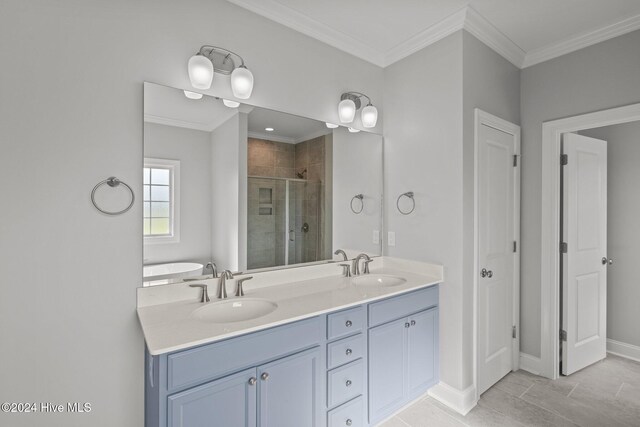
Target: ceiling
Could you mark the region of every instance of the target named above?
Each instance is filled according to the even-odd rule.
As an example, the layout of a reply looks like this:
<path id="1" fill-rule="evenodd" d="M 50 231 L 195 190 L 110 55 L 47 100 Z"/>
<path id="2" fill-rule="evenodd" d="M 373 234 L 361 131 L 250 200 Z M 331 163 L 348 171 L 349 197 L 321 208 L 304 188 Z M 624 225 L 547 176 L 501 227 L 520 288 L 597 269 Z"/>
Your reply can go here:
<path id="1" fill-rule="evenodd" d="M 384 67 L 463 27 L 520 67 L 525 67 L 640 28 L 640 0 L 390 0 L 227 0 L 231 2 L 375 64 Z"/>
<path id="2" fill-rule="evenodd" d="M 150 83 L 145 83 L 144 98 L 144 118 L 147 122 L 211 132 L 239 112 L 248 113 L 248 128 L 249 136 L 287 143 L 299 143 L 330 132 L 323 122 L 266 109 L 254 107 L 243 104 L 238 108 L 230 108 L 225 106 L 220 99 L 206 95 L 198 100 L 188 99 L 182 90 Z M 267 127 L 274 128 L 273 132 L 266 132 Z"/>

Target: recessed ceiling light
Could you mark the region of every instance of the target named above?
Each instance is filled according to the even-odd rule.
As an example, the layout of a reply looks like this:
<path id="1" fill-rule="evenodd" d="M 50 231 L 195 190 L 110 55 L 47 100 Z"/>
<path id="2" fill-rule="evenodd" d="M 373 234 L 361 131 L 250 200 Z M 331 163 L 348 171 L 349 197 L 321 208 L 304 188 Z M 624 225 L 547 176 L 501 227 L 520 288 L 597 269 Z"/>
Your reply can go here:
<path id="1" fill-rule="evenodd" d="M 203 94 L 190 91 L 184 90 L 184 94 L 187 98 L 197 100 L 202 98 L 203 96 Z"/>
<path id="2" fill-rule="evenodd" d="M 327 122 L 326 123 L 326 127 L 331 129 L 338 128 L 339 126 L 339 125 Z"/>
<path id="3" fill-rule="evenodd" d="M 267 127 L 266 126 L 265 131 L 269 132 L 273 132 L 274 130 L 275 129 L 271 127 Z"/>
<path id="4" fill-rule="evenodd" d="M 228 107 L 231 108 L 235 108 L 239 107 L 240 103 L 235 101 L 224 99 L 223 100 L 223 104 Z"/>

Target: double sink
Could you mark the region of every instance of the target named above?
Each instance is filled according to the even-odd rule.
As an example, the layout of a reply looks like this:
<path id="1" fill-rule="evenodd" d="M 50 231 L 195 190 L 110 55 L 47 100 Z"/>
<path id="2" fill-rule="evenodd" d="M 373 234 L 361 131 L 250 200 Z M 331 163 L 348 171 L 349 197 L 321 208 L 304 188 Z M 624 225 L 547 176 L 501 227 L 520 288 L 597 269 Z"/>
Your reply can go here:
<path id="1" fill-rule="evenodd" d="M 205 322 L 216 323 L 229 323 L 250 320 L 264 316 L 274 311 L 278 308 L 278 304 L 267 299 L 255 298 L 237 298 L 207 304 L 193 311 L 192 316 L 197 319 Z M 378 274 L 367 274 L 350 278 L 351 283 L 355 286 L 360 287 L 388 287 L 397 286 L 406 283 L 406 279 L 398 276 Z"/>

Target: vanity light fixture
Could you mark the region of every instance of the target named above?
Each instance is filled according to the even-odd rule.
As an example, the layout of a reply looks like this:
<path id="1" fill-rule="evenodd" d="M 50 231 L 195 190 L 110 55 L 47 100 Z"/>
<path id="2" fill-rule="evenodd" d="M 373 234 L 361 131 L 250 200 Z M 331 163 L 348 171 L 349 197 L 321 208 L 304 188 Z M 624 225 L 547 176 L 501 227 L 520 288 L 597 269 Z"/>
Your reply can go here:
<path id="1" fill-rule="evenodd" d="M 361 130 L 357 129 L 351 127 L 348 127 L 348 131 L 352 133 L 356 133 L 361 132 L 359 131 Z"/>
<path id="2" fill-rule="evenodd" d="M 231 76 L 231 88 L 235 97 L 241 99 L 248 99 L 251 95 L 254 83 L 253 74 L 247 68 L 242 57 L 235 53 L 226 49 L 214 46 L 205 45 L 200 48 L 198 52 L 189 59 L 188 64 L 188 71 L 190 80 L 193 87 L 197 89 L 205 90 L 210 88 L 213 80 L 214 72 Z"/>
<path id="3" fill-rule="evenodd" d="M 231 108 L 235 108 L 239 107 L 240 103 L 235 101 L 224 99 L 223 100 L 223 104 L 228 107 Z"/>
<path id="4" fill-rule="evenodd" d="M 376 126 L 378 115 L 377 108 L 371 104 L 371 100 L 368 96 L 362 93 L 350 91 L 342 94 L 338 109 L 339 118 L 342 123 L 350 123 L 354 120 L 356 111 L 362 106 L 361 98 L 367 98 L 367 105 L 363 108 L 361 113 L 362 125 L 366 128 L 371 128 Z"/>
<path id="5" fill-rule="evenodd" d="M 198 100 L 202 98 L 203 96 L 203 94 L 198 93 L 190 91 L 184 90 L 184 94 L 187 98 L 195 100 Z"/>
<path id="6" fill-rule="evenodd" d="M 327 122 L 326 123 L 326 127 L 332 129 L 338 128 L 339 126 L 339 125 Z"/>

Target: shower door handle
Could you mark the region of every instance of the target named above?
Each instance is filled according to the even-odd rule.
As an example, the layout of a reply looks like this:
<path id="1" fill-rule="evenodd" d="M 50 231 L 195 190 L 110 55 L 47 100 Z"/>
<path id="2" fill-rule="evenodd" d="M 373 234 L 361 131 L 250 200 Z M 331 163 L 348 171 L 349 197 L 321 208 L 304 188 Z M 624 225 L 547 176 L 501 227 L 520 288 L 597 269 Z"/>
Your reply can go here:
<path id="1" fill-rule="evenodd" d="M 294 242 L 295 240 L 295 231 L 293 230 L 289 230 L 289 240 L 290 242 Z"/>

